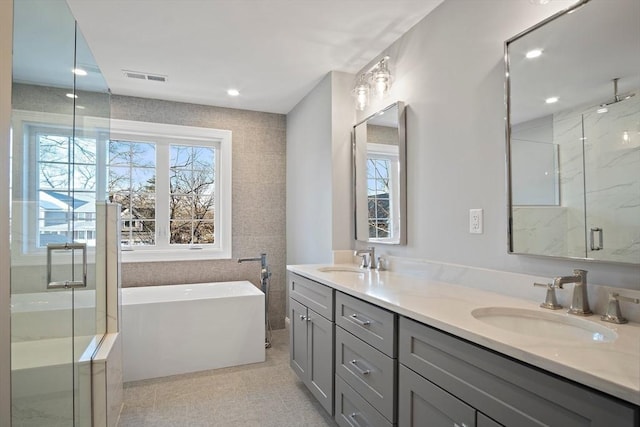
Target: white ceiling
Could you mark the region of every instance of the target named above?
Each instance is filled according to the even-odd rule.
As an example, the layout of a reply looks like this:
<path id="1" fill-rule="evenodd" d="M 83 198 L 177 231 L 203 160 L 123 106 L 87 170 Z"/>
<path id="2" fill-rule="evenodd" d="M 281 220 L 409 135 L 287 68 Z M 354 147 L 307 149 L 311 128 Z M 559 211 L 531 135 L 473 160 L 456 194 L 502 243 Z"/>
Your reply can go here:
<path id="1" fill-rule="evenodd" d="M 112 92 L 118 94 L 286 114 L 331 70 L 356 73 L 444 0 L 67 0 Z M 168 76 L 167 82 L 163 83 L 125 78 L 122 69 Z M 241 95 L 232 99 L 225 92 L 230 88 L 237 88 Z"/>

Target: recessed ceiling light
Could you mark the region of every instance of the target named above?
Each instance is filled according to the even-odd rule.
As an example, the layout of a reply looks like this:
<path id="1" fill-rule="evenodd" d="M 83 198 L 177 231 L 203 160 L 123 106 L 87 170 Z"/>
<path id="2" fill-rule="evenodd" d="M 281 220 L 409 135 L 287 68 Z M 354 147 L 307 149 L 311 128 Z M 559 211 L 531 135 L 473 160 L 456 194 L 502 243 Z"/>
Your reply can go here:
<path id="1" fill-rule="evenodd" d="M 240 92 L 236 89 L 228 89 L 227 92 L 228 95 L 234 97 L 239 96 Z"/>
<path id="2" fill-rule="evenodd" d="M 66 97 L 73 99 L 78 98 L 78 96 L 72 93 L 68 93 L 67 92 Z"/>
<path id="3" fill-rule="evenodd" d="M 550 104 L 558 102 L 559 98 L 557 97 L 551 97 L 549 98 L 548 98 L 544 101 L 548 104 Z"/>
<path id="4" fill-rule="evenodd" d="M 79 76 L 86 76 L 88 72 L 80 68 L 75 68 L 71 71 L 75 74 Z"/>
<path id="5" fill-rule="evenodd" d="M 542 53 L 542 49 L 535 49 L 528 51 L 526 54 L 526 58 L 531 59 L 539 57 Z"/>

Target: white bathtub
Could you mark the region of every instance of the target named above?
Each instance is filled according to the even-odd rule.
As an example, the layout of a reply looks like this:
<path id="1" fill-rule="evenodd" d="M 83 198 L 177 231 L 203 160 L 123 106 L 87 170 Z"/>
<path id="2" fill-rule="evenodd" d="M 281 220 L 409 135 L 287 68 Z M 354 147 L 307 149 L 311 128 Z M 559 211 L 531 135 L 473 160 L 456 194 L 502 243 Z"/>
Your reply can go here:
<path id="1" fill-rule="evenodd" d="M 122 288 L 123 375 L 125 382 L 265 361 L 265 315 L 264 294 L 249 281 L 229 282 Z"/>

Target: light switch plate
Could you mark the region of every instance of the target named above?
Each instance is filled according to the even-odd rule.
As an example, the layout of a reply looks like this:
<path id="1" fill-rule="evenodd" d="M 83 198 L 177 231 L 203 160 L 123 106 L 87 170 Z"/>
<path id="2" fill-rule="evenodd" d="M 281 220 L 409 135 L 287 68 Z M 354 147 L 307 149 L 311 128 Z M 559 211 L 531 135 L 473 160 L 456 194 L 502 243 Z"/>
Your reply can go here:
<path id="1" fill-rule="evenodd" d="M 483 209 L 470 209 L 469 214 L 469 233 L 474 234 L 483 234 Z"/>

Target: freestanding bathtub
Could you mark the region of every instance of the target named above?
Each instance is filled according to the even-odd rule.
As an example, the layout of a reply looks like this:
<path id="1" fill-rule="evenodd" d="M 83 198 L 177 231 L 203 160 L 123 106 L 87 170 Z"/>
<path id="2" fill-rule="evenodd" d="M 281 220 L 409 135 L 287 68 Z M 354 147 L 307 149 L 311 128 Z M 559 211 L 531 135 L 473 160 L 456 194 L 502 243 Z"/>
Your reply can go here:
<path id="1" fill-rule="evenodd" d="M 122 288 L 123 381 L 131 381 L 265 361 L 265 307 L 264 294 L 248 281 L 227 282 Z"/>

